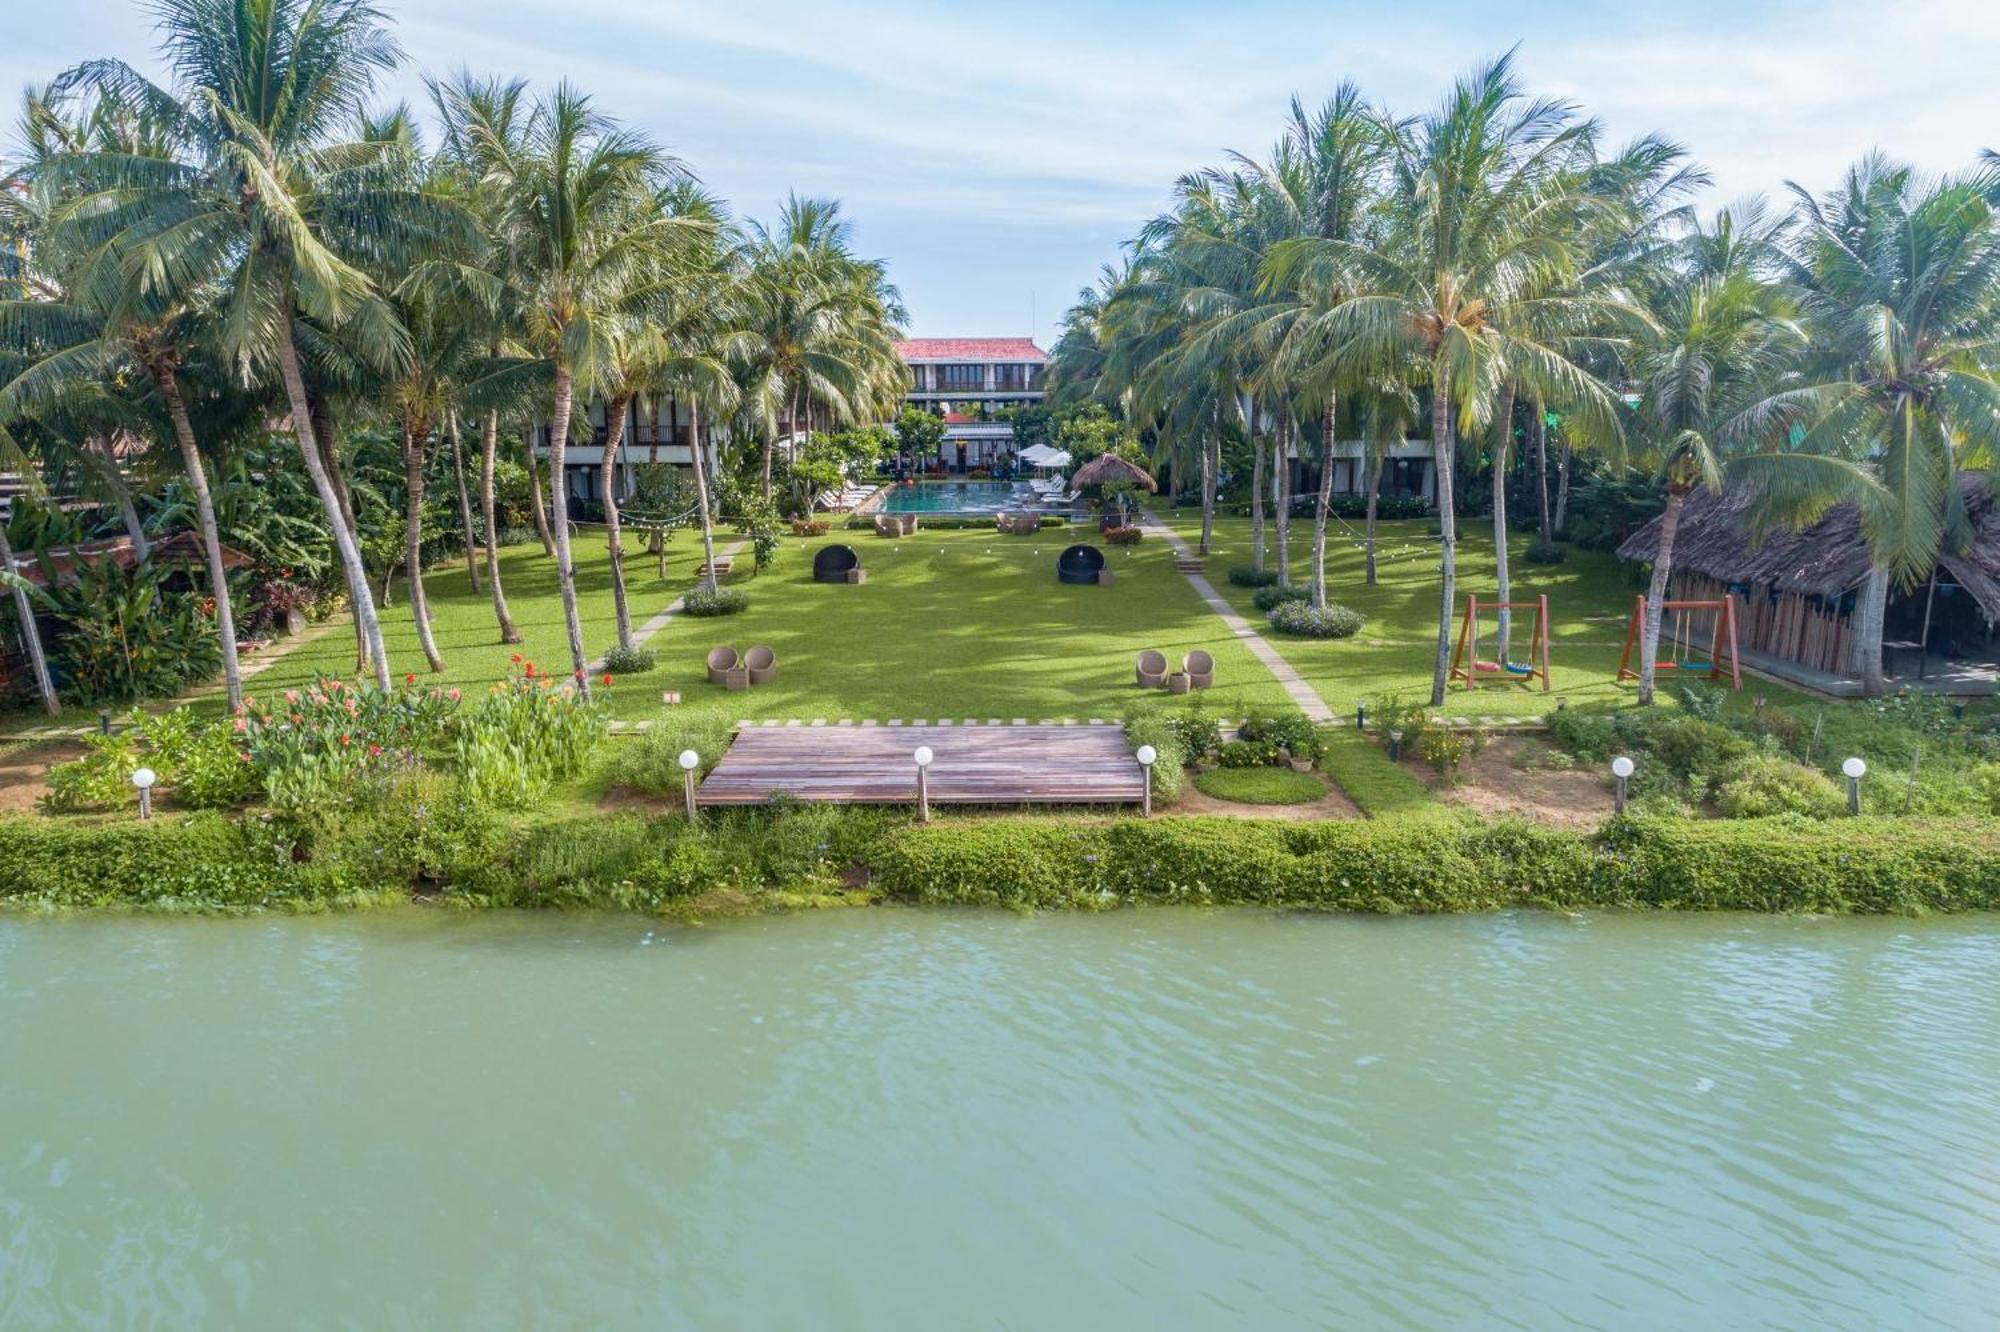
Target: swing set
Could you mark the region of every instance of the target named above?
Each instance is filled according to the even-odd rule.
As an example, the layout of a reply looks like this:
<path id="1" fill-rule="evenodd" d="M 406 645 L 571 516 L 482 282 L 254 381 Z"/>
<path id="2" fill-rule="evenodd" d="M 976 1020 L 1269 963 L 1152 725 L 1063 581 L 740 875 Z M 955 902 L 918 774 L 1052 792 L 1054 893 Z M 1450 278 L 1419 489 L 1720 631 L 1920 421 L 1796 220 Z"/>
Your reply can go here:
<path id="1" fill-rule="evenodd" d="M 1549 673 L 1549 611 L 1547 595 L 1542 595 L 1532 602 L 1482 602 L 1475 596 L 1468 598 L 1448 679 L 1464 681 L 1467 689 L 1477 688 L 1480 675 L 1497 676 L 1511 682 L 1528 683 L 1539 677 L 1543 693 L 1552 688 Z M 1532 613 L 1533 619 L 1526 662 L 1516 662 L 1510 659 L 1495 661 L 1481 660 L 1479 655 L 1480 615 L 1489 613 L 1497 615 L 1503 613 Z"/>
<path id="2" fill-rule="evenodd" d="M 1738 625 L 1734 593 L 1719 600 L 1671 600 L 1663 602 L 1662 645 L 1670 648 L 1672 656 L 1654 663 L 1656 673 L 1671 671 L 1702 675 L 1715 682 L 1728 676 L 1737 691 L 1743 686 L 1738 648 Z M 1640 672 L 1633 661 L 1641 646 L 1646 607 L 1645 595 L 1637 596 L 1617 677 L 1619 682 L 1639 678 Z M 1697 634 L 1696 616 L 1710 615 L 1711 634 Z M 1699 656 L 1701 637 L 1710 639 L 1706 657 Z"/>

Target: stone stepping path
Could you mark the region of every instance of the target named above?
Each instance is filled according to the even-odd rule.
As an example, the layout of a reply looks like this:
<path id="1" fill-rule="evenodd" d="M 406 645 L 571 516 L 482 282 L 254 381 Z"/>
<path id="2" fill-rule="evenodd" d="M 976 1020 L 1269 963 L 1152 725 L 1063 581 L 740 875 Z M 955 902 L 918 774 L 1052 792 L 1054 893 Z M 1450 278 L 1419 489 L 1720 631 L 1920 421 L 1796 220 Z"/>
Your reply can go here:
<path id="1" fill-rule="evenodd" d="M 641 647 L 665 628 L 685 607 L 685 593 L 634 631 L 633 646 Z M 728 573 L 730 562 L 750 544 L 748 537 L 735 541 L 718 551 L 716 562 L 723 573 Z M 587 670 L 594 676 L 604 671 L 604 661 L 601 657 L 588 665 Z M 704 572 L 708 566 L 704 562 L 699 569 Z"/>

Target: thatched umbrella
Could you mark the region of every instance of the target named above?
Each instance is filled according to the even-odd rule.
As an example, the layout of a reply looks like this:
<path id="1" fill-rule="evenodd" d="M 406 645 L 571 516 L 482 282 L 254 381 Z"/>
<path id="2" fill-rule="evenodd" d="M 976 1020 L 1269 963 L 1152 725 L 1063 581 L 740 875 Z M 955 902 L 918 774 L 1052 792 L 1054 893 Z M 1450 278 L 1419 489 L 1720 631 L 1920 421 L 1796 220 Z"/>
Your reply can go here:
<path id="1" fill-rule="evenodd" d="M 1157 493 L 1158 485 L 1154 478 L 1140 466 L 1114 454 L 1107 453 L 1099 456 L 1079 469 L 1072 478 L 1072 487 L 1079 490 L 1095 485 L 1129 485 L 1143 489 L 1150 493 Z"/>

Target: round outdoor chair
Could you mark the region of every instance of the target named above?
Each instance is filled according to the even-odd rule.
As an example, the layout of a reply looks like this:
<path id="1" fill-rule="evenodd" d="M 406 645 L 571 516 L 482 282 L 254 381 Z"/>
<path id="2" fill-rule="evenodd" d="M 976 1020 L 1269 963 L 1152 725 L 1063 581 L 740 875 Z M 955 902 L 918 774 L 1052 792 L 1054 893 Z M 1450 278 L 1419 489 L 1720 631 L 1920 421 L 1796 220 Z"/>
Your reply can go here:
<path id="1" fill-rule="evenodd" d="M 1184 658 L 1183 669 L 1189 680 L 1191 688 L 1197 690 L 1213 688 L 1215 668 L 1211 654 L 1203 650 L 1188 652 Z"/>
<path id="2" fill-rule="evenodd" d="M 1168 660 L 1163 653 L 1156 650 L 1147 650 L 1139 653 L 1136 662 L 1136 676 L 1139 687 L 1151 689 L 1164 688 L 1169 670 Z"/>
<path id="3" fill-rule="evenodd" d="M 713 648 L 706 656 L 708 683 L 719 685 L 725 684 L 728 672 L 738 668 L 740 664 L 740 655 L 734 646 Z"/>
<path id="4" fill-rule="evenodd" d="M 1064 551 L 1058 559 L 1058 580 L 1064 584 L 1093 585 L 1100 581 L 1100 575 L 1106 567 L 1106 560 L 1101 551 L 1089 545 L 1075 545 Z"/>
<path id="5" fill-rule="evenodd" d="M 750 684 L 754 686 L 766 684 L 776 677 L 778 666 L 775 652 L 767 646 L 757 646 L 750 649 L 743 659 L 744 665 L 748 670 Z"/>
<path id="6" fill-rule="evenodd" d="M 816 554 L 813 564 L 813 577 L 815 581 L 825 583 L 844 583 L 849 581 L 848 575 L 860 566 L 859 554 L 851 547 L 844 545 L 831 545 L 822 549 Z"/>

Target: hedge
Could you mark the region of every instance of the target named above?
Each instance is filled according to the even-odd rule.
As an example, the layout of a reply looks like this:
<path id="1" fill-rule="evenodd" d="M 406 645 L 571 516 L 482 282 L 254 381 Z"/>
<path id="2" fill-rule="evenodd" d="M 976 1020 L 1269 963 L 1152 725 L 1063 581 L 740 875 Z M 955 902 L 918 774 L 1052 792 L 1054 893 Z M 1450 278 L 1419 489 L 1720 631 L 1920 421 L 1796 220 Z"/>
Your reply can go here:
<path id="1" fill-rule="evenodd" d="M 254 815 L 234 822 L 213 813 L 143 824 L 65 824 L 36 819 L 0 820 L 0 902 L 209 910 L 312 909 L 423 896 L 477 906 L 663 909 L 714 889 L 733 890 L 751 905 L 846 892 L 867 883 L 873 894 L 908 903 L 1102 909 L 1137 903 L 1243 904 L 1389 913 L 1467 912 L 1536 905 L 1910 914 L 2000 907 L 2000 833 L 1990 820 L 1802 819 L 1715 821 L 1622 818 L 1595 835 L 1439 811 L 1371 821 L 1303 823 L 1194 818 L 950 817 L 922 826 L 883 811 L 801 807 L 715 816 L 692 828 L 681 818 L 625 815 L 512 827 L 464 809 L 425 809 L 421 802 L 398 813 L 378 809 L 302 828 Z"/>

